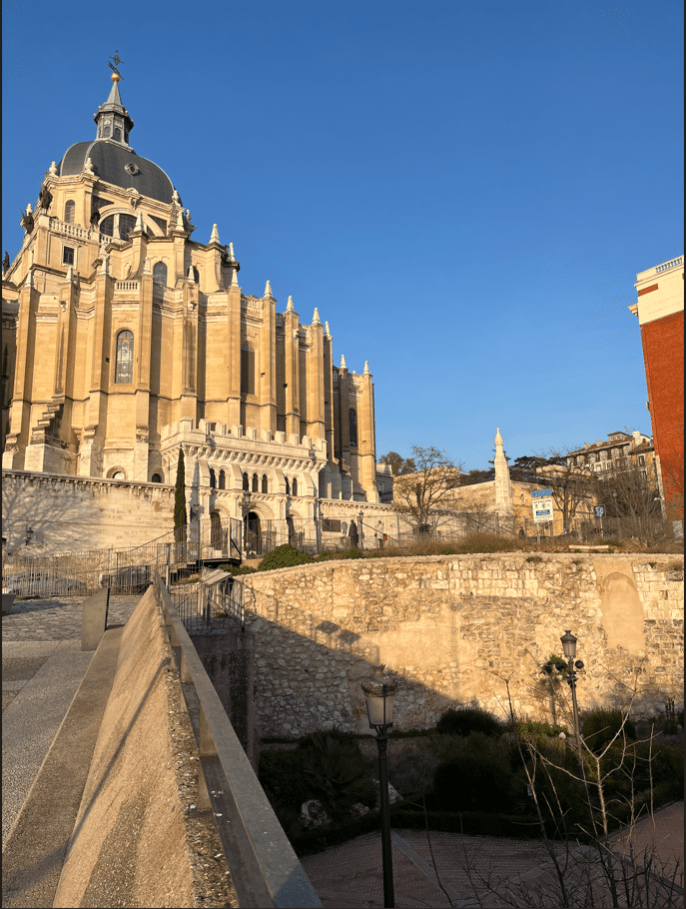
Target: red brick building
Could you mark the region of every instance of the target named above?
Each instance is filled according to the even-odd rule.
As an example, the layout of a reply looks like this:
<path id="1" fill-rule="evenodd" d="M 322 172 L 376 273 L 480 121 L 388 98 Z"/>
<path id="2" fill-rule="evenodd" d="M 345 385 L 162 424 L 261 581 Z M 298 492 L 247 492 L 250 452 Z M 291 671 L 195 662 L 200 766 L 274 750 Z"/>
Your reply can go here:
<path id="1" fill-rule="evenodd" d="M 628 308 L 639 318 L 656 458 L 665 515 L 675 522 L 674 529 L 679 536 L 683 531 L 684 491 L 684 262 L 682 256 L 637 274 L 636 285 L 638 301 Z"/>

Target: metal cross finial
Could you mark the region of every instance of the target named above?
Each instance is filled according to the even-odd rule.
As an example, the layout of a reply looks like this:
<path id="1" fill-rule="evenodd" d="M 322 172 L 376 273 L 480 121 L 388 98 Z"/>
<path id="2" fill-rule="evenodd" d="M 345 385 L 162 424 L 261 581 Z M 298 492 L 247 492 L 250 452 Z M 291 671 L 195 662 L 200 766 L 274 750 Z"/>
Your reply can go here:
<path id="1" fill-rule="evenodd" d="M 120 59 L 118 54 L 118 50 L 115 50 L 115 56 L 110 56 L 109 60 L 113 62 L 108 62 L 109 67 L 122 78 L 118 68 L 124 61 Z"/>

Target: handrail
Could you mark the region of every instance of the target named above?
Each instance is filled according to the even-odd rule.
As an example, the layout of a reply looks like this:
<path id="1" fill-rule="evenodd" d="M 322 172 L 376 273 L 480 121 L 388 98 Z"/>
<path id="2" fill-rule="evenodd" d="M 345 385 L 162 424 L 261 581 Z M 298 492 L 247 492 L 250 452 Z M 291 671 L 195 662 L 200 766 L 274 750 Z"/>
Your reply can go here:
<path id="1" fill-rule="evenodd" d="M 322 907 L 321 903 L 272 809 L 221 703 L 220 699 L 174 606 L 167 588 L 155 571 L 154 584 L 158 604 L 163 614 L 167 632 L 179 671 L 183 694 L 196 737 L 203 772 L 200 776 L 198 809 L 212 808 L 241 907 Z"/>

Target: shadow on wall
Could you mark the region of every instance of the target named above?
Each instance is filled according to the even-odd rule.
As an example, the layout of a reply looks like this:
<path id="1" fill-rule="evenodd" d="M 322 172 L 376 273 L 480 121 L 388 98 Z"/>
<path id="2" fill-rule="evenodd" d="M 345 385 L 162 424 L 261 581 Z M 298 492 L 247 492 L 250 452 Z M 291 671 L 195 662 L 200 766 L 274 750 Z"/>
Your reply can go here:
<path id="1" fill-rule="evenodd" d="M 636 688 L 633 716 L 654 715 L 670 697 L 680 698 L 684 679 L 680 645 L 682 581 L 651 563 L 605 557 L 601 566 L 596 558 L 555 557 L 530 565 L 523 556 L 491 557 L 437 557 L 295 568 L 246 577 L 246 624 L 254 634 L 256 714 L 262 736 L 297 736 L 331 726 L 352 732 L 369 733 L 360 681 L 371 674 L 372 666 L 383 662 L 399 688 L 396 697 L 396 729 L 431 728 L 449 706 L 478 705 L 504 720 L 509 717 L 508 687 L 518 716 L 567 724 L 568 720 L 553 710 L 554 694 L 567 700 L 570 689 L 559 679 L 553 687 L 544 667 L 553 655 L 562 656 L 561 635 L 570 627 L 579 639 L 579 655 L 586 665 L 578 686 L 580 712 L 600 706 L 627 707 Z M 529 586 L 516 595 L 517 575 Z"/>

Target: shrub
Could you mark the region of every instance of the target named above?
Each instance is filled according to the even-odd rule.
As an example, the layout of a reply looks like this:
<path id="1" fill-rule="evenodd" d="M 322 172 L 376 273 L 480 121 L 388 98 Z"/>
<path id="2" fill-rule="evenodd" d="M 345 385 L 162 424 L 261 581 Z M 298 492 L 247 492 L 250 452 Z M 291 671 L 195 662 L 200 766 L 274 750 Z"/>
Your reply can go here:
<path id="1" fill-rule="evenodd" d="M 470 740 L 461 753 L 438 766 L 434 775 L 434 800 L 443 810 L 456 811 L 476 810 L 481 811 L 502 811 L 510 804 L 512 776 L 507 758 L 487 747 L 490 743 L 488 738 L 481 733 L 472 733 Z"/>
<path id="2" fill-rule="evenodd" d="M 618 732 L 624 720 L 624 714 L 618 709 L 611 709 L 597 708 L 586 715 L 582 722 L 581 731 L 588 746 L 597 752 L 603 748 Z M 624 728 L 625 735 L 630 739 L 634 739 L 636 735 L 635 724 L 627 718 Z"/>
<path id="3" fill-rule="evenodd" d="M 456 709 L 451 707 L 444 713 L 438 722 L 436 728 L 436 732 L 466 736 L 473 732 L 479 732 L 493 736 L 502 733 L 502 725 L 494 716 L 478 707 L 466 707 Z"/>
<path id="4" fill-rule="evenodd" d="M 349 549 L 347 553 L 347 558 L 352 559 L 360 559 L 365 558 L 365 553 L 358 548 L 354 548 Z"/>
<path id="5" fill-rule="evenodd" d="M 562 731 L 567 735 L 569 734 L 566 727 L 557 727 L 545 722 L 540 722 L 529 720 L 516 722 L 516 729 L 519 735 L 526 738 L 530 737 L 537 738 L 542 736 L 549 737 L 558 737 Z"/>
<path id="6" fill-rule="evenodd" d="M 275 809 L 280 805 L 283 812 L 290 809 L 299 813 L 302 803 L 312 797 L 311 788 L 303 774 L 303 754 L 296 750 L 282 750 L 264 750 L 260 753 L 258 778 L 270 802 Z"/>
<path id="7" fill-rule="evenodd" d="M 314 560 L 309 554 L 286 544 L 275 549 L 264 557 L 259 566 L 259 571 L 265 571 L 294 566 L 313 562 Z"/>
<path id="8" fill-rule="evenodd" d="M 359 802 L 371 807 L 375 804 L 376 788 L 369 777 L 364 760 L 355 742 L 343 734 L 320 732 L 309 737 L 309 743 L 301 743 L 297 752 L 301 756 L 303 772 L 307 781 L 307 786 L 322 803 L 327 812 L 335 822 L 348 816 L 352 805 Z"/>

